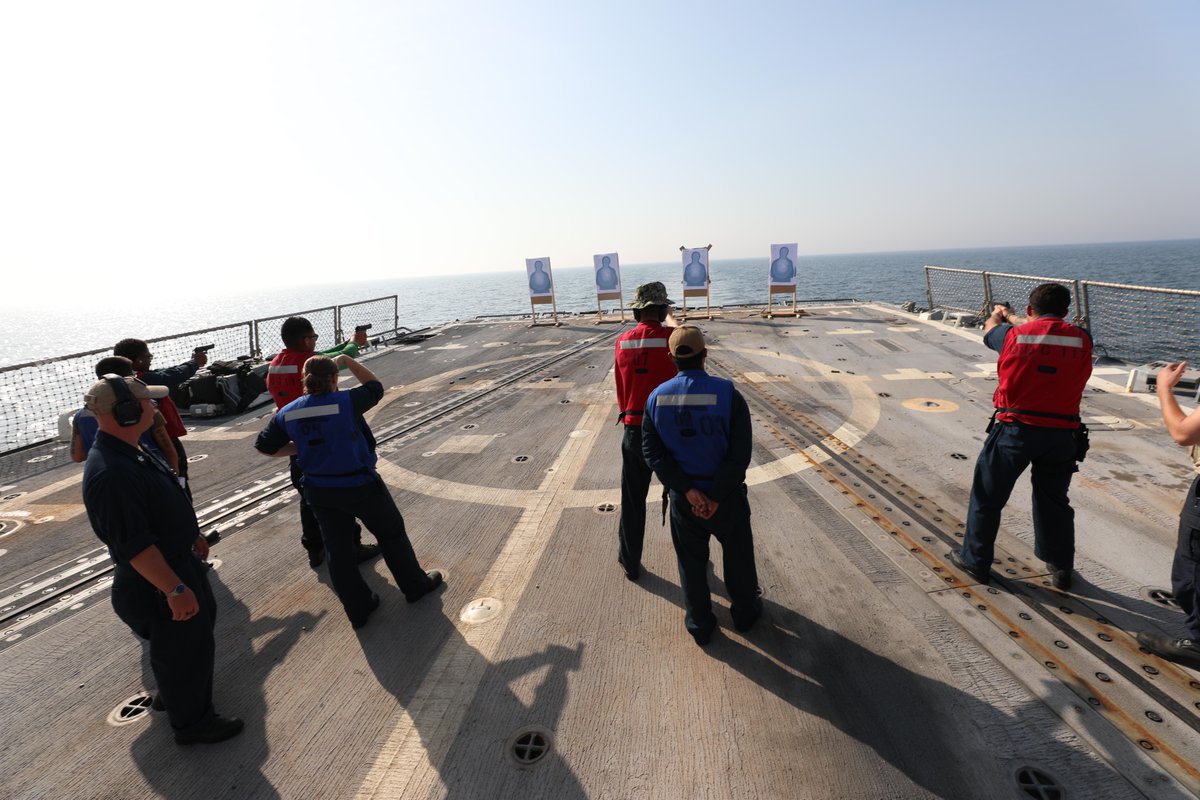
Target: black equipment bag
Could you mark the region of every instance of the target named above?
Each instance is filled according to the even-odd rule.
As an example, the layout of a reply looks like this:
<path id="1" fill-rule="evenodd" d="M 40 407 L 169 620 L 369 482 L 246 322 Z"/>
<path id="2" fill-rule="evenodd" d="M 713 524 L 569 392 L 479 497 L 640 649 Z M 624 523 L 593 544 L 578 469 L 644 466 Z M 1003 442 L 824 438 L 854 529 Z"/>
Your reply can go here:
<path id="1" fill-rule="evenodd" d="M 245 362 L 238 360 L 215 360 L 209 362 L 206 366 L 206 370 L 217 376 L 231 375 L 236 374 Z"/>
<path id="2" fill-rule="evenodd" d="M 265 375 L 268 365 L 264 364 L 256 368 L 246 361 L 238 362 L 237 370 L 232 374 L 222 375 L 216 378 L 226 409 L 226 413 L 241 413 L 261 394 L 267 389 Z"/>
<path id="3" fill-rule="evenodd" d="M 225 402 L 224 397 L 217 383 L 217 377 L 205 370 L 197 373 L 171 391 L 171 397 L 178 407 L 185 408 L 198 404 L 220 404 Z"/>

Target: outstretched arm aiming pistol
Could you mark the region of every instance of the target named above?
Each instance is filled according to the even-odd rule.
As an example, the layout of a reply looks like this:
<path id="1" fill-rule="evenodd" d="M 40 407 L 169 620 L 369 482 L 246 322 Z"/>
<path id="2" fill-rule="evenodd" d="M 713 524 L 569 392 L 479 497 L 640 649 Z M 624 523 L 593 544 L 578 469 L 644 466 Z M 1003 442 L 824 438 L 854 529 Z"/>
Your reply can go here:
<path id="1" fill-rule="evenodd" d="M 334 358 L 334 362 L 340 369 L 344 367 L 350 371 L 361 384 L 365 384 L 372 381 L 378 382 L 378 379 L 373 372 L 350 356 L 345 353 Z"/>
<path id="2" fill-rule="evenodd" d="M 1200 445 L 1200 408 L 1186 416 L 1174 395 L 1174 390 L 1187 367 L 1187 361 L 1169 365 L 1161 370 L 1156 376 L 1156 390 L 1160 403 L 1163 420 L 1173 440 L 1181 446 Z"/>

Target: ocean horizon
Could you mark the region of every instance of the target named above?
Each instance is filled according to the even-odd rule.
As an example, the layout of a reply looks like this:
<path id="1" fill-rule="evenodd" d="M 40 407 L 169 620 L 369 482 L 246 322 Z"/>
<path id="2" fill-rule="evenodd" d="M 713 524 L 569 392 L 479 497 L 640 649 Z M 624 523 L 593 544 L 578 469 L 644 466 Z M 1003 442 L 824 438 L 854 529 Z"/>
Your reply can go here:
<path id="1" fill-rule="evenodd" d="M 530 313 L 525 270 L 519 265 L 512 270 L 245 289 L 223 286 L 180 302 L 157 303 L 142 293 L 135 305 L 88 306 L 86 296 L 56 297 L 50 285 L 44 297 L 6 298 L 0 318 L 0 367 L 107 347 L 124 337 L 150 338 L 398 294 L 401 326 L 416 329 L 479 316 Z M 796 256 L 799 300 L 853 299 L 926 305 L 924 266 L 954 267 L 1065 279 L 1103 281 L 1179 289 L 1200 289 L 1200 239 L 1162 241 L 948 249 Z M 715 250 L 710 265 L 712 305 L 766 304 L 769 257 L 720 257 Z M 596 312 L 592 266 L 552 265 L 557 311 L 567 313 Z M 638 284 L 661 280 L 677 303 L 681 303 L 682 261 L 674 260 L 620 265 L 622 289 L 627 304 Z M 604 308 L 615 309 L 616 301 L 605 301 Z"/>

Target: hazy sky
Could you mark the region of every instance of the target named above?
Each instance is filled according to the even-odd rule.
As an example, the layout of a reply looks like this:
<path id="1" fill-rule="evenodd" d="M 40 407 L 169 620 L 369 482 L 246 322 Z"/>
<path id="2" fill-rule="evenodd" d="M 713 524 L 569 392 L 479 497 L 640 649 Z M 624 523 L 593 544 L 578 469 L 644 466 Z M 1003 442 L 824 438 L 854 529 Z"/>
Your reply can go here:
<path id="1" fill-rule="evenodd" d="M 523 269 L 523 258 L 549 255 L 557 266 L 590 264 L 593 253 L 619 251 L 623 263 L 674 260 L 680 245 L 714 244 L 713 259 L 767 255 L 770 242 L 798 241 L 803 254 L 1198 237 L 1200 233 L 1200 2 L 1176 2 L 784 2 L 780 3 L 524 2 L 48 2 L 16 0 L 0 5 L 0 254 L 7 295 L 15 277 L 80 289 L 82 275 L 112 278 L 126 291 L 144 276 L 190 276 L 205 283 L 323 282 L 400 275 Z"/>

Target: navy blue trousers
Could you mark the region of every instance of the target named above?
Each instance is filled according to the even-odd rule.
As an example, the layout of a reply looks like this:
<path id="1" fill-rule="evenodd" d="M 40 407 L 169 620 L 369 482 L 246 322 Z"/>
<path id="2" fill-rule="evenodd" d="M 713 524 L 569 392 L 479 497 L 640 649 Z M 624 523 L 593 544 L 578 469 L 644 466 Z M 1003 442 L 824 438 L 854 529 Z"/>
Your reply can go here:
<path id="1" fill-rule="evenodd" d="M 691 634 L 707 633 L 716 625 L 707 577 L 710 537 L 715 537 L 722 545 L 724 582 L 731 601 L 731 614 L 736 626 L 750 625 L 762 612 L 762 601 L 757 593 L 758 585 L 748 499 L 744 485 L 720 503 L 717 513 L 707 521 L 695 516 L 685 495 L 672 491 L 670 495 L 670 517 L 672 541 L 676 552 L 685 605 L 685 626 Z"/>
<path id="2" fill-rule="evenodd" d="M 647 464 L 643 455 L 641 427 L 626 424 L 622 443 L 621 501 L 619 527 L 619 561 L 631 570 L 639 571 L 642 557 L 646 516 L 646 498 L 654 473 Z"/>
<path id="3" fill-rule="evenodd" d="M 1074 527 L 1074 512 L 1069 503 L 1068 492 L 1072 476 L 1076 472 L 1074 431 L 1066 429 L 997 422 L 988 436 L 976 462 L 962 550 L 963 560 L 975 569 L 984 570 L 991 568 L 1002 511 L 1016 482 L 1026 468 L 1032 466 L 1032 513 L 1035 541 L 1035 556 L 1059 569 L 1072 570 L 1075 546 Z"/>
<path id="4" fill-rule="evenodd" d="M 403 519 L 382 479 L 377 476 L 368 483 L 352 487 L 304 487 L 305 498 L 317 518 L 325 546 L 332 585 L 351 621 L 360 620 L 368 614 L 371 591 L 359 572 L 356 547 L 359 529 L 356 518 L 377 538 L 384 560 L 401 590 L 409 597 L 420 596 L 429 585 L 429 578 L 419 564 L 407 535 Z"/>
<path id="5" fill-rule="evenodd" d="M 172 728 L 184 732 L 207 723 L 213 714 L 212 692 L 215 646 L 213 633 L 217 609 L 205 568 L 198 559 L 190 555 L 168 562 L 179 577 L 196 595 L 200 611 L 188 620 L 174 621 L 165 596 L 131 567 L 124 566 L 116 568 L 111 595 L 111 602 L 116 613 L 140 638 L 148 639 L 151 667 Z"/>
<path id="6" fill-rule="evenodd" d="M 1176 601 L 1186 616 L 1185 626 L 1190 639 L 1200 642 L 1200 495 L 1200 475 L 1192 482 L 1180 519 L 1177 547 L 1172 566 L 1172 590 Z"/>
<path id="7" fill-rule="evenodd" d="M 298 465 L 296 457 L 292 456 L 289 460 L 290 479 L 299 496 L 301 527 L 301 544 L 310 554 L 319 553 L 324 547 L 318 520 L 305 499 L 302 483 L 303 474 Z M 356 545 L 361 541 L 361 532 L 356 523 L 354 539 Z"/>

